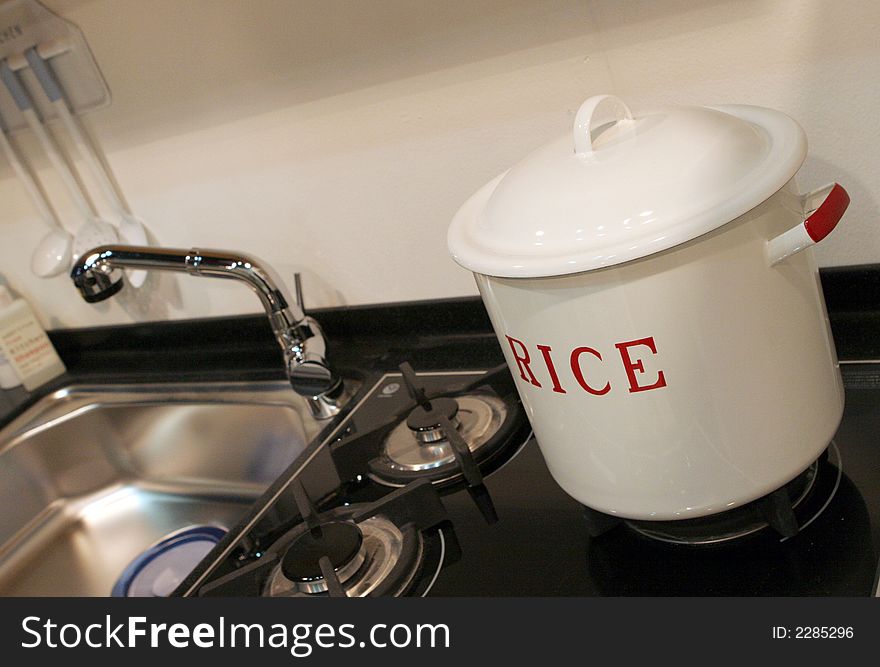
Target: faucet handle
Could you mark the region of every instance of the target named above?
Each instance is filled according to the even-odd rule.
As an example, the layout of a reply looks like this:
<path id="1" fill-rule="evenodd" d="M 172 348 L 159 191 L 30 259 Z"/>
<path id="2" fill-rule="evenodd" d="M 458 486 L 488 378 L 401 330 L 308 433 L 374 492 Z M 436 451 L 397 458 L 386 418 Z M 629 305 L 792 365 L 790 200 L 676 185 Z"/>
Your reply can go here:
<path id="1" fill-rule="evenodd" d="M 302 288 L 301 273 L 296 271 L 293 275 L 294 281 L 294 296 L 296 303 L 300 309 L 305 310 Z"/>

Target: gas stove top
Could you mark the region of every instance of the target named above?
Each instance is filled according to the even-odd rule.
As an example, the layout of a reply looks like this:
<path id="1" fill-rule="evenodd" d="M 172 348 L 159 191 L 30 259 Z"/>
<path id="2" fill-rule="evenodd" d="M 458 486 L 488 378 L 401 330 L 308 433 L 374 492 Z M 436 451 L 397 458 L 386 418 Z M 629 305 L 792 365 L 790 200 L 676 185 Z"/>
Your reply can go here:
<path id="1" fill-rule="evenodd" d="M 824 455 L 784 488 L 736 512 L 696 522 L 622 522 L 593 512 L 565 494 L 551 478 L 532 434 L 508 369 L 416 373 L 405 364 L 370 383 L 346 418 L 276 482 L 241 523 L 178 588 L 177 594 L 191 596 L 357 596 L 814 595 L 875 595 L 880 526 L 880 384 L 869 366 L 846 369 L 847 406 L 842 427 Z"/>

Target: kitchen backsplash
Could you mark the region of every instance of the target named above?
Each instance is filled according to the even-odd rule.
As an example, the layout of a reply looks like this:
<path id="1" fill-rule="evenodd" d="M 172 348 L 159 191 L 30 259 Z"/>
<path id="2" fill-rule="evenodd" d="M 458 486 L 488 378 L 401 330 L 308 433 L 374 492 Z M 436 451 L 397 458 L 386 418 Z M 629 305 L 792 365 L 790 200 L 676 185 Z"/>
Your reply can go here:
<path id="1" fill-rule="evenodd" d="M 803 124 L 810 141 L 810 154 L 799 178 L 804 189 L 839 179 L 851 193 L 852 205 L 840 227 L 816 251 L 822 266 L 880 262 L 880 234 L 877 230 L 880 164 L 875 138 L 880 135 L 880 51 L 876 45 L 880 4 L 867 0 L 839 3 L 797 0 L 673 1 L 452 0 L 448 2 L 385 0 L 378 2 L 255 0 L 53 0 L 45 4 L 82 28 L 113 94 L 113 104 L 90 114 L 85 122 L 101 142 L 135 213 L 146 221 L 161 245 L 227 248 L 249 252 L 271 263 L 291 285 L 294 271 L 303 273 L 307 306 L 332 306 L 476 294 L 472 276 L 452 262 L 446 251 L 446 228 L 457 207 L 479 186 L 542 143 L 570 129 L 574 112 L 587 96 L 608 91 L 623 97 L 635 112 L 670 104 L 750 103 L 781 109 Z M 29 299 L 48 328 L 260 312 L 258 300 L 242 285 L 177 276 L 153 276 L 143 288 L 96 306 L 83 303 L 65 276 L 42 280 L 29 273 L 30 253 L 45 229 L 6 162 L 0 164 L 0 271 L 11 286 Z M 63 216 L 76 217 L 46 159 L 39 158 L 38 170 Z M 29 155 L 40 155 L 36 141 L 25 131 L 16 137 Z"/>

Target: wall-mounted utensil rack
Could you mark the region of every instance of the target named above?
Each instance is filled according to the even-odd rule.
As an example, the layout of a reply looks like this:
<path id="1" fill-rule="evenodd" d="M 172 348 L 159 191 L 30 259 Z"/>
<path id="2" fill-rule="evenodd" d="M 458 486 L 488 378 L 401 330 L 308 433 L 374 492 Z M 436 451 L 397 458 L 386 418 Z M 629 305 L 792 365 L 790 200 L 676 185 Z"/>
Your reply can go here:
<path id="1" fill-rule="evenodd" d="M 0 59 L 5 59 L 13 70 L 19 71 L 26 86 L 33 91 L 39 90 L 39 85 L 25 58 L 26 50 L 34 46 L 43 58 L 51 61 L 52 67 L 63 88 L 67 92 L 71 110 L 78 115 L 108 105 L 110 101 L 110 92 L 81 30 L 75 25 L 53 13 L 35 0 L 0 0 Z M 9 95 L 0 94 L 0 113 L 11 131 L 27 128 L 27 123 Z M 57 112 L 42 95 L 35 95 L 36 105 L 42 118 L 49 120 L 57 117 Z"/>

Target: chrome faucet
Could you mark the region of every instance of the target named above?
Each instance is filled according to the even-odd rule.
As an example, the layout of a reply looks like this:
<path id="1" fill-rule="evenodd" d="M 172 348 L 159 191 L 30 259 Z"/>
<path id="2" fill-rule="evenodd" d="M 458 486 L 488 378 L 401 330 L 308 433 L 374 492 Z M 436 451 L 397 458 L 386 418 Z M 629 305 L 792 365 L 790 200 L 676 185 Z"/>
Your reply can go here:
<path id="1" fill-rule="evenodd" d="M 91 303 L 102 301 L 116 294 L 123 286 L 123 268 L 185 272 L 197 276 L 206 276 L 241 280 L 256 292 L 268 316 L 275 336 L 283 352 L 287 375 L 294 391 L 310 399 L 309 404 L 313 416 L 319 419 L 329 418 L 339 412 L 343 393 L 343 382 L 331 369 L 326 360 L 326 340 L 318 323 L 304 314 L 301 304 L 291 299 L 279 277 L 269 265 L 255 258 L 231 251 L 163 248 L 120 245 L 107 245 L 94 248 L 82 254 L 71 272 L 71 278 L 85 300 Z"/>

